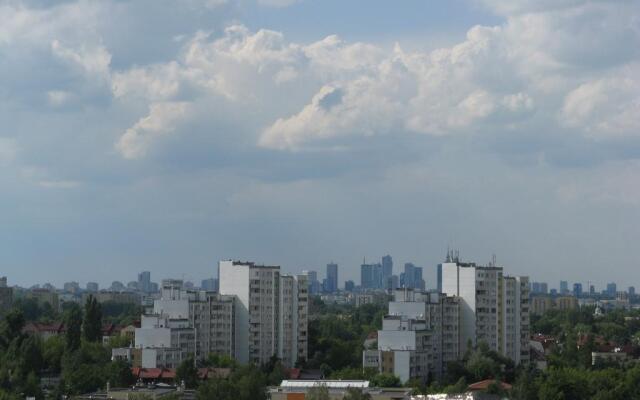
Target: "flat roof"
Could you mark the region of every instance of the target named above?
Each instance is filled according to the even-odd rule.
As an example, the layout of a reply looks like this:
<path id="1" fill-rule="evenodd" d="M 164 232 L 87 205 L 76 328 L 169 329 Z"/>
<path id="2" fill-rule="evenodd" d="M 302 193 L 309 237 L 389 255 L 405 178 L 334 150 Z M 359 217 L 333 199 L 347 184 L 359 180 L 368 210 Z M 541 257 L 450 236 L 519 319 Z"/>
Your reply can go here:
<path id="1" fill-rule="evenodd" d="M 307 388 L 321 386 L 325 386 L 328 388 L 369 388 L 369 381 L 359 380 L 283 380 L 280 385 L 280 387 L 295 388 Z"/>

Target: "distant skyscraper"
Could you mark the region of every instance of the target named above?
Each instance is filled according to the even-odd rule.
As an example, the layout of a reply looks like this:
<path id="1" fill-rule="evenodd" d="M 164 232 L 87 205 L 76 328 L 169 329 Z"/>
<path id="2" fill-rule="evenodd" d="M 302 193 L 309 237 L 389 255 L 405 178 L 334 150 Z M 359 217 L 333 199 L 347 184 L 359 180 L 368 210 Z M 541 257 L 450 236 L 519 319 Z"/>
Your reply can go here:
<path id="1" fill-rule="evenodd" d="M 382 257 L 382 280 L 385 284 L 385 287 L 387 281 L 393 274 L 393 261 L 391 256 L 389 255 L 385 255 L 387 256 Z"/>
<path id="2" fill-rule="evenodd" d="M 380 263 L 376 264 L 361 264 L 361 285 L 362 289 L 376 289 L 383 288 L 382 281 L 382 267 Z"/>
<path id="3" fill-rule="evenodd" d="M 581 297 L 582 295 L 582 284 L 580 283 L 574 283 L 573 288 L 573 295 L 576 297 Z"/>
<path id="4" fill-rule="evenodd" d="M 565 294 L 569 293 L 568 284 L 568 282 L 566 281 L 560 281 L 560 289 L 559 291 L 561 295 L 565 295 Z"/>
<path id="5" fill-rule="evenodd" d="M 330 263 L 326 265 L 327 286 L 326 291 L 330 293 L 335 293 L 338 289 L 338 264 L 334 263 Z"/>
<path id="6" fill-rule="evenodd" d="M 548 284 L 545 282 L 541 282 L 540 285 L 540 293 L 545 294 L 549 293 L 548 292 Z"/>
<path id="7" fill-rule="evenodd" d="M 590 296 L 594 296 L 595 294 L 595 287 L 594 285 L 590 285 L 589 288 L 589 294 Z"/>
<path id="8" fill-rule="evenodd" d="M 545 282 L 531 282 L 531 293 L 538 294 L 547 294 L 548 292 L 548 284 Z"/>
<path id="9" fill-rule="evenodd" d="M 425 289 L 425 283 L 422 277 L 422 271 L 423 271 L 421 267 L 417 267 L 412 263 L 405 263 L 404 271 L 400 276 L 399 283 L 401 287 L 408 288 Z"/>
<path id="10" fill-rule="evenodd" d="M 63 286 L 64 291 L 68 293 L 74 293 L 74 294 L 78 292 L 80 288 L 78 282 L 65 282 Z"/>
<path id="11" fill-rule="evenodd" d="M 208 278 L 210 279 L 205 279 L 201 281 L 201 288 L 204 290 L 214 292 L 218 292 L 218 280 L 215 278 Z"/>
<path id="12" fill-rule="evenodd" d="M 316 294 L 320 293 L 321 289 L 321 285 L 318 279 L 318 276 L 316 271 L 303 271 L 303 274 L 307 276 L 308 283 L 309 287 L 309 293 L 312 294 Z"/>
<path id="13" fill-rule="evenodd" d="M 150 271 L 144 271 L 138 274 L 137 288 L 141 291 L 147 293 L 151 292 L 151 275 Z"/>
<path id="14" fill-rule="evenodd" d="M 98 283 L 94 282 L 88 282 L 86 285 L 86 290 L 89 292 L 98 292 L 99 288 L 99 287 Z"/>
<path id="15" fill-rule="evenodd" d="M 386 282 L 385 287 L 388 290 L 394 290 L 400 287 L 399 282 L 399 277 L 396 275 L 391 275 L 391 276 L 387 278 Z"/>
<path id="16" fill-rule="evenodd" d="M 635 296 L 635 288 L 634 286 L 630 286 L 628 289 L 628 292 L 629 296 Z"/>
<path id="17" fill-rule="evenodd" d="M 114 291 L 119 292 L 124 290 L 125 288 L 125 287 L 122 282 L 118 281 L 113 281 L 111 286 L 111 290 Z"/>
<path id="18" fill-rule="evenodd" d="M 608 296 L 615 298 L 616 296 L 617 291 L 617 287 L 616 283 L 612 282 L 607 284 L 607 288 L 606 291 Z"/>
<path id="19" fill-rule="evenodd" d="M 353 292 L 355 288 L 355 284 L 353 280 L 349 280 L 345 281 L 345 291 L 349 292 Z"/>

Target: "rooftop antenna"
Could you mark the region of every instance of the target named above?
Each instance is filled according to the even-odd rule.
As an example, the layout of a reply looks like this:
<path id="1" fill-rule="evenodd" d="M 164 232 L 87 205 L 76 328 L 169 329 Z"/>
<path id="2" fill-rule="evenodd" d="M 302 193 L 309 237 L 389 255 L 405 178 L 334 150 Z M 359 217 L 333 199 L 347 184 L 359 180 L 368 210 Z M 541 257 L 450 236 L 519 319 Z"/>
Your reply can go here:
<path id="1" fill-rule="evenodd" d="M 494 252 L 492 255 L 492 266 L 495 267 L 497 266 L 497 260 L 496 255 Z"/>
<path id="2" fill-rule="evenodd" d="M 445 262 L 448 263 L 452 261 L 451 258 L 451 252 L 449 244 L 447 247 L 447 253 L 446 257 Z"/>

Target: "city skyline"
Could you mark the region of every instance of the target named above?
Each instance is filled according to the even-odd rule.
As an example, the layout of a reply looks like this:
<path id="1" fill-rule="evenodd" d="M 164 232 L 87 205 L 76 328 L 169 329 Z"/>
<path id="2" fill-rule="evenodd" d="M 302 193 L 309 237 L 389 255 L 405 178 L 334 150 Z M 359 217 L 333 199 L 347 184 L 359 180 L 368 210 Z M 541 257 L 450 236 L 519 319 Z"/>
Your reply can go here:
<path id="1" fill-rule="evenodd" d="M 176 276 L 197 281 L 210 276 L 217 260 L 233 258 L 259 260 L 294 273 L 307 269 L 321 270 L 331 259 L 342 266 L 340 280 L 356 279 L 361 258 L 394 254 L 396 267 L 408 261 L 425 268 L 425 280 L 431 286 L 433 269 L 449 244 L 463 250 L 464 259 L 487 261 L 494 252 L 513 273 L 551 282 L 573 277 L 598 282 L 635 280 L 640 251 L 632 242 L 640 225 L 640 139 L 640 30 L 636 29 L 640 11 L 635 1 L 546 1 L 472 0 L 395 2 L 360 0 L 180 0 L 168 2 L 121 0 L 9 0 L 0 4 L 0 121 L 0 241 L 0 273 L 15 283 L 79 281 L 111 282 L 113 276 L 135 281 L 132 271 L 150 270 L 156 276 Z"/>
<path id="2" fill-rule="evenodd" d="M 112 283 L 119 282 L 123 284 L 123 288 L 127 290 L 127 285 L 134 282 L 140 284 L 141 276 L 147 273 L 152 273 L 144 279 L 152 279 L 149 283 L 157 285 L 164 280 L 180 279 L 186 283 L 190 282 L 197 288 L 207 281 L 208 286 L 218 279 L 217 265 L 215 270 L 211 276 L 193 277 L 187 277 L 185 273 L 178 277 L 173 275 L 163 276 L 154 275 L 153 270 L 142 270 L 133 274 L 138 279 L 120 279 L 116 277 L 112 280 L 103 282 L 92 280 L 69 279 L 62 277 L 57 281 L 35 282 L 20 284 L 13 281 L 9 275 L 8 280 L 8 286 L 19 286 L 24 288 L 39 287 L 50 284 L 59 289 L 64 289 L 65 284 L 78 284 L 81 290 L 87 290 L 87 285 L 99 284 L 99 290 L 112 290 Z M 523 276 L 527 276 L 531 284 L 536 286 L 532 287 L 532 293 L 549 293 L 555 290 L 560 295 L 566 293 L 570 294 L 575 293 L 575 285 L 580 285 L 580 293 L 589 294 L 591 285 L 594 289 L 596 294 L 610 292 L 611 285 L 618 288 L 613 291 L 626 291 L 630 288 L 635 288 L 636 284 L 627 280 L 623 283 L 619 283 L 614 280 L 609 280 L 601 282 L 596 282 L 591 280 L 570 278 L 553 281 L 542 278 L 533 278 L 524 272 Z M 415 265 L 411 262 L 394 264 L 392 272 L 397 279 L 406 272 L 407 265 L 421 269 L 423 276 L 426 290 L 438 289 L 438 277 L 437 273 L 438 265 L 448 260 L 444 258 L 434 266 Z M 337 265 L 338 277 L 337 286 L 338 290 L 343 290 L 345 282 L 353 281 L 358 287 L 361 283 L 361 270 L 362 264 L 354 266 L 351 274 L 344 270 L 342 264 L 332 261 L 323 267 Z M 257 265 L 277 265 L 282 268 L 283 273 L 292 274 L 313 273 L 317 276 L 320 292 L 324 291 L 323 280 L 327 278 L 325 268 L 305 268 L 301 270 L 291 271 L 276 263 L 266 263 L 254 260 Z M 479 266 L 491 265 L 494 261 L 484 263 L 477 260 L 469 260 L 460 258 L 460 261 L 473 263 Z M 542 284 L 546 290 L 539 291 L 534 288 Z M 143 292 L 148 291 L 148 286 L 137 289 Z M 381 262 L 366 264 L 373 266 L 378 265 L 382 267 Z M 391 255 L 387 254 L 379 258 L 382 260 Z M 510 268 L 512 267 L 497 263 L 502 267 Z M 563 281 L 567 286 L 563 289 Z M 385 288 L 382 283 L 380 289 Z M 370 258 L 369 262 L 376 259 Z M 4 275 L 0 270 L 0 276 Z M 401 283 L 398 287 L 404 287 Z M 413 284 L 409 284 L 412 289 Z M 334 291 L 329 289 L 329 293 Z M 342 278 L 346 273 L 346 277 Z"/>

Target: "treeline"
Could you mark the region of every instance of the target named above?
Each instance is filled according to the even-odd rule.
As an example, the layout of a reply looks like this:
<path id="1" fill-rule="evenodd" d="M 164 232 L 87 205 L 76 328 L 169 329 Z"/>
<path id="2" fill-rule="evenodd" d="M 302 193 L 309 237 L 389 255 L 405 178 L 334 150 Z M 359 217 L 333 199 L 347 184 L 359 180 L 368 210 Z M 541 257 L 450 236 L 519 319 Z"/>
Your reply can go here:
<path id="1" fill-rule="evenodd" d="M 13 308 L 21 311 L 26 321 L 46 323 L 61 322 L 64 318 L 66 310 L 78 306 L 73 302 L 67 302 L 63 303 L 61 312 L 48 302 L 39 302 L 36 298 L 22 297 L 15 300 Z M 113 323 L 117 325 L 128 325 L 139 319 L 142 312 L 142 307 L 131 303 L 124 303 L 112 301 L 101 302 L 102 315 L 104 323 Z"/>
<path id="2" fill-rule="evenodd" d="M 11 309 L 0 324 L 0 399 L 22 399 L 27 396 L 42 400 L 45 396 L 40 385 L 42 377 L 60 377 L 58 384 L 49 391 L 48 397 L 54 399 L 94 391 L 105 386 L 107 381 L 116 386 L 128 386 L 135 382 L 130 367 L 125 361 L 111 362 L 111 348 L 102 344 L 102 306 L 91 296 L 83 307 L 71 302 L 60 316 L 65 325 L 64 335 L 53 336 L 44 341 L 38 335 L 29 335 L 22 333 L 26 323 L 25 312 L 19 308 Z"/>

